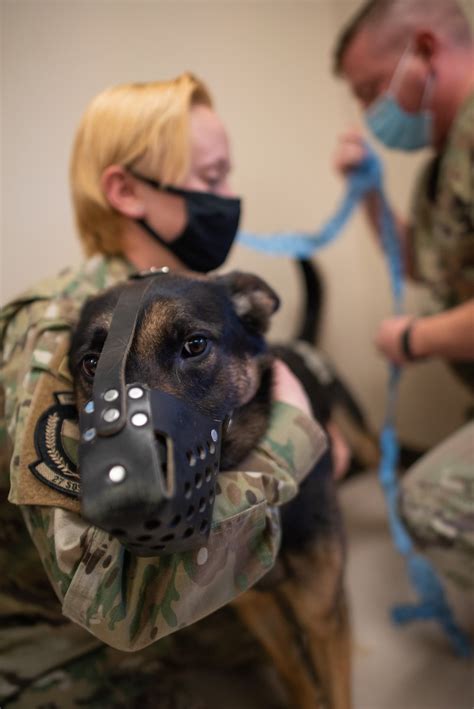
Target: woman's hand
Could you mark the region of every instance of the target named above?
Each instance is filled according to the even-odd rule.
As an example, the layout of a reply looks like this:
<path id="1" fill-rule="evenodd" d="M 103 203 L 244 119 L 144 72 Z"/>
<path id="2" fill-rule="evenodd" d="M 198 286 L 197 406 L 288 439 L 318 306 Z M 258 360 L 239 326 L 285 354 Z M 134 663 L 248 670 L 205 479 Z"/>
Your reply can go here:
<path id="1" fill-rule="evenodd" d="M 276 359 L 273 365 L 273 399 L 294 406 L 302 411 L 309 416 L 313 417 L 312 408 L 308 397 L 301 383 L 284 362 L 278 359 Z"/>

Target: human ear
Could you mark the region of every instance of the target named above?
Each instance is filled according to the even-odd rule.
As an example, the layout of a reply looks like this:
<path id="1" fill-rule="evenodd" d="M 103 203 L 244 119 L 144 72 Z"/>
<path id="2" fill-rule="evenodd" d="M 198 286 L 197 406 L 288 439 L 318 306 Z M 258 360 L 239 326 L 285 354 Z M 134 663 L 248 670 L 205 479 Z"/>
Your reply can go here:
<path id="1" fill-rule="evenodd" d="M 440 44 L 438 37 L 430 30 L 417 31 L 414 37 L 414 48 L 417 55 L 423 60 L 428 63 L 431 63 L 433 59 L 439 50 Z"/>
<path id="2" fill-rule="evenodd" d="M 101 178 L 101 186 L 105 197 L 111 206 L 121 214 L 131 219 L 142 219 L 145 215 L 145 206 L 137 190 L 136 180 L 128 173 L 126 169 L 119 165 L 109 165 L 103 172 Z"/>

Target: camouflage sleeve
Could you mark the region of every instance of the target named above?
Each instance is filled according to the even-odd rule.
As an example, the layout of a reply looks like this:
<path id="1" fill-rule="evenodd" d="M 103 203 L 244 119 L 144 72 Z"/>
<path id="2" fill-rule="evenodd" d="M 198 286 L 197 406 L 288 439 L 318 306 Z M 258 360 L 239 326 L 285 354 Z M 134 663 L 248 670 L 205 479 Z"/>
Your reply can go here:
<path id="1" fill-rule="evenodd" d="M 0 482 L 8 478 L 8 473 L 9 463 L 11 456 L 11 444 L 7 428 L 7 424 L 5 416 L 5 392 L 2 384 L 0 381 Z"/>
<path id="2" fill-rule="evenodd" d="M 462 107 L 452 126 L 443 151 L 430 160 L 422 171 L 415 190 L 412 207 L 413 225 L 411 244 L 413 253 L 416 278 L 428 285 L 443 309 L 453 307 L 474 297 L 474 130 L 474 93 Z"/>
<path id="3" fill-rule="evenodd" d="M 207 545 L 186 553 L 148 558 L 134 556 L 124 549 L 117 540 L 102 530 L 88 525 L 77 513 L 59 508 L 39 506 L 24 506 L 22 510 L 26 523 L 67 617 L 84 627 L 106 643 L 122 650 L 138 650 L 154 641 L 211 613 L 257 582 L 273 566 L 279 545 L 279 517 L 272 505 L 288 500 L 297 490 L 296 479 L 307 472 L 325 446 L 319 428 L 291 406 L 276 404 L 267 437 L 245 464 L 246 471 L 222 473 L 219 478 L 211 532 Z M 320 441 L 317 456 L 315 441 Z"/>
<path id="4" fill-rule="evenodd" d="M 296 493 L 299 480 L 306 474 L 325 449 L 325 437 L 318 425 L 293 407 L 279 403 L 274 405 L 267 435 L 238 471 L 220 473 L 210 535 L 206 545 L 189 552 L 152 558 L 138 557 L 125 550 L 116 538 L 81 519 L 77 497 L 78 475 L 74 468 L 74 424 L 68 417 L 72 384 L 67 369 L 68 332 L 59 328 L 40 331 L 30 330 L 7 375 L 6 398 L 10 436 L 14 444 L 11 472 L 10 502 L 20 505 L 28 529 L 66 616 L 111 646 L 128 651 L 137 650 L 211 613 L 257 582 L 273 565 L 279 548 L 280 534 L 279 516 L 275 506 L 288 500 Z M 53 441 L 55 437 L 63 440 L 60 455 Z"/>

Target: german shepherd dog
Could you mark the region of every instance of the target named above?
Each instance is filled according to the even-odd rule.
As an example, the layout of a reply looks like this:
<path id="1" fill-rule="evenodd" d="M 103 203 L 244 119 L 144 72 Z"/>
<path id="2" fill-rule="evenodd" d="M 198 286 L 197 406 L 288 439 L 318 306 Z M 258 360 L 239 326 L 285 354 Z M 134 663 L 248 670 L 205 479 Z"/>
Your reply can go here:
<path id="1" fill-rule="evenodd" d="M 279 306 L 278 295 L 258 276 L 235 272 L 221 276 L 169 274 L 156 278 L 141 304 L 135 333 L 126 364 L 125 378 L 127 382 L 139 381 L 153 388 L 159 388 L 188 402 L 205 414 L 220 417 L 233 410 L 232 425 L 224 432 L 222 443 L 221 470 L 235 469 L 265 434 L 271 403 L 273 355 L 264 338 L 271 316 Z M 270 656 L 287 690 L 291 709 L 347 709 L 350 705 L 350 633 L 344 586 L 344 555 L 342 527 L 337 504 L 330 455 L 328 451 L 302 484 L 296 498 L 281 508 L 282 528 L 281 550 L 275 567 L 259 584 L 236 599 L 233 604 L 240 618 Z M 85 305 L 72 340 L 69 365 L 75 382 L 78 407 L 82 406 L 91 396 L 94 373 L 118 299 L 127 283 L 122 283 L 89 299 Z"/>

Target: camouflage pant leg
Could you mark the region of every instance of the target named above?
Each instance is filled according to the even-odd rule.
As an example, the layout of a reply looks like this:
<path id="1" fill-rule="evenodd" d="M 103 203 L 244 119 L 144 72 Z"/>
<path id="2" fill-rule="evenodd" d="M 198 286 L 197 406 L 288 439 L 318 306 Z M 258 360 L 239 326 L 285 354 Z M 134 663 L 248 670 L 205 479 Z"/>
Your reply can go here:
<path id="1" fill-rule="evenodd" d="M 91 709 L 236 709 L 283 709 L 282 696 L 278 681 L 264 660 L 260 649 L 239 625 L 230 609 L 227 608 L 136 653 L 126 653 L 105 646 L 48 673 L 23 689 L 18 696 L 2 705 L 2 709 L 77 709 L 82 706 Z"/>
<path id="2" fill-rule="evenodd" d="M 460 589 L 471 590 L 474 586 L 474 422 L 470 422 L 427 454 L 408 471 L 403 481 L 400 502 L 401 512 L 408 528 L 421 549 L 441 572 Z"/>

